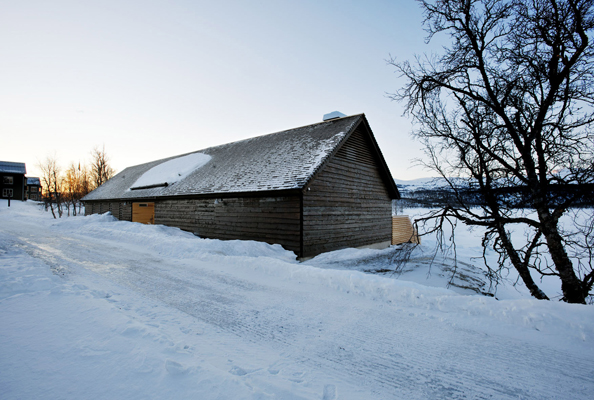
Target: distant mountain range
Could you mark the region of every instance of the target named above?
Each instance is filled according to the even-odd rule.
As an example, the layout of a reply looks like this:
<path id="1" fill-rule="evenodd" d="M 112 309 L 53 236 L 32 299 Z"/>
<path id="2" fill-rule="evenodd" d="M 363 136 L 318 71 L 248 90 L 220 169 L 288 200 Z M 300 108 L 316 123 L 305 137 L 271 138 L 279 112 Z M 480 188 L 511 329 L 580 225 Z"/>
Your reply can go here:
<path id="1" fill-rule="evenodd" d="M 421 178 L 410 180 L 406 180 L 394 179 L 394 180 L 400 192 L 413 192 L 417 190 L 443 189 L 448 187 L 448 186 L 444 178 L 438 177 L 429 177 L 425 178 Z"/>
<path id="2" fill-rule="evenodd" d="M 429 207 L 440 206 L 447 203 L 456 201 L 452 190 L 444 178 L 432 177 L 427 178 L 422 178 L 411 180 L 402 180 L 396 179 L 394 180 L 397 186 L 401 196 L 400 204 L 406 207 Z"/>
<path id="3" fill-rule="evenodd" d="M 439 177 L 432 178 L 422 178 L 411 180 L 394 179 L 402 198 L 401 203 L 408 207 L 440 206 L 446 204 L 456 204 L 458 200 L 445 178 Z M 551 199 L 553 203 L 562 202 L 571 197 L 577 197 L 573 204 L 577 206 L 590 206 L 594 204 L 594 184 L 585 184 L 581 185 L 567 185 L 561 186 L 551 185 Z M 522 185 L 515 186 L 505 186 L 498 189 L 501 195 L 500 199 L 511 207 L 525 207 L 530 205 L 531 197 L 526 187 Z M 461 189 L 459 193 L 467 205 L 484 205 L 482 195 L 475 189 Z M 468 181 L 461 179 L 459 188 L 463 188 L 468 185 Z M 455 178 L 449 178 L 455 182 Z"/>

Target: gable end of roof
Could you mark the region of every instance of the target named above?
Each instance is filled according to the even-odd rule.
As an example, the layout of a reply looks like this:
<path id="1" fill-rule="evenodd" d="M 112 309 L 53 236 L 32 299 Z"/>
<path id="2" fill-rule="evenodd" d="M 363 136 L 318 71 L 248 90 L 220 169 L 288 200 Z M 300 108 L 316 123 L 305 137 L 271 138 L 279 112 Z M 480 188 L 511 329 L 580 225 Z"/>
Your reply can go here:
<path id="1" fill-rule="evenodd" d="M 359 114 L 360 118 L 351 128 L 347 134 L 326 158 L 316 171 L 312 174 L 303 188 L 304 191 L 311 183 L 323 170 L 327 166 L 330 161 L 340 150 L 346 143 L 352 135 L 359 127 L 363 126 L 363 131 L 369 140 L 372 153 L 377 163 L 378 169 L 390 196 L 393 199 L 400 199 L 400 195 L 396 185 L 381 151 L 364 114 Z"/>

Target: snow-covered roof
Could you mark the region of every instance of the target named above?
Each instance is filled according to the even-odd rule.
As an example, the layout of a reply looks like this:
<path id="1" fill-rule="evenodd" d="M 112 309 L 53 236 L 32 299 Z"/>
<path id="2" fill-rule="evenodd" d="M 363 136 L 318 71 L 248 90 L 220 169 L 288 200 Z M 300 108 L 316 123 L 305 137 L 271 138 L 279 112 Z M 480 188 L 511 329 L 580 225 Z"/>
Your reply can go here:
<path id="1" fill-rule="evenodd" d="M 103 185 L 87 195 L 83 200 L 142 198 L 188 195 L 220 194 L 282 190 L 303 188 L 330 155 L 354 130 L 364 118 L 364 114 L 359 114 L 244 140 L 126 168 Z"/>
<path id="2" fill-rule="evenodd" d="M 26 168 L 25 163 L 15 162 L 0 161 L 0 172 L 3 173 L 25 174 L 26 174 Z"/>
<path id="3" fill-rule="evenodd" d="M 187 155 L 172 159 L 164 162 L 153 167 L 147 171 L 131 186 L 130 190 L 136 190 L 144 188 L 159 187 L 163 187 L 171 185 L 182 180 L 191 173 L 206 164 L 212 157 L 203 153 L 192 153 Z"/>
<path id="4" fill-rule="evenodd" d="M 36 177 L 27 177 L 27 185 L 41 185 L 40 180 L 40 178 Z"/>

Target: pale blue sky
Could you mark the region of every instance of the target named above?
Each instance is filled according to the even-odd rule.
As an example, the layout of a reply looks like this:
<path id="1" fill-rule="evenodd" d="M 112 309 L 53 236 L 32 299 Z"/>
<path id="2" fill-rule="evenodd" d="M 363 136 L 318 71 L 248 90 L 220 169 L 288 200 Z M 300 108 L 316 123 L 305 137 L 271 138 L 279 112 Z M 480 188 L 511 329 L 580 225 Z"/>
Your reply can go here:
<path id="1" fill-rule="evenodd" d="M 119 171 L 128 166 L 250 137 L 322 121 L 322 114 L 337 110 L 348 115 L 365 113 L 395 179 L 410 179 L 430 175 L 426 170 L 411 167 L 411 158 L 421 157 L 420 146 L 410 138 L 411 122 L 402 116 L 403 105 L 389 100 L 385 93 L 394 91 L 403 83 L 386 61 L 390 54 L 403 60 L 412 58 L 415 53 L 428 52 L 420 9 L 414 1 L 128 1 L 0 1 L 0 160 L 25 162 L 30 176 L 38 175 L 37 162 L 54 153 L 65 168 L 69 162 L 87 161 L 92 147 L 104 144 L 114 167 Z"/>

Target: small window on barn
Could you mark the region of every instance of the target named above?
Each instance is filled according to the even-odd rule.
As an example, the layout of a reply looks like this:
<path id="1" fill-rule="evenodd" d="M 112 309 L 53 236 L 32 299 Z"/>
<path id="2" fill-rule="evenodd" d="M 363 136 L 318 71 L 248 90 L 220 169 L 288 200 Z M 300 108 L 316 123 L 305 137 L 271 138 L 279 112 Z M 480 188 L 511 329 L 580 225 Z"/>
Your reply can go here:
<path id="1" fill-rule="evenodd" d="M 30 190 L 32 193 L 36 193 L 38 190 L 38 188 L 34 186 L 30 188 Z"/>
<path id="2" fill-rule="evenodd" d="M 12 185 L 13 183 L 13 177 L 11 176 L 4 176 L 3 179 L 3 183 L 5 184 Z"/>
<path id="3" fill-rule="evenodd" d="M 140 207 L 146 207 L 149 205 L 145 203 L 141 203 L 137 205 Z"/>
<path id="4" fill-rule="evenodd" d="M 7 198 L 8 197 L 13 197 L 13 189 L 3 189 L 2 196 Z"/>

